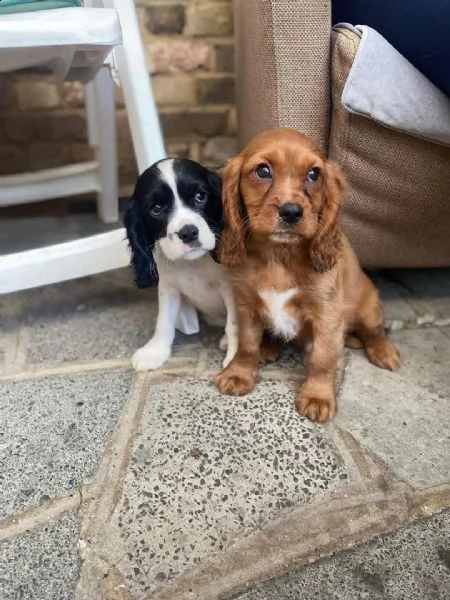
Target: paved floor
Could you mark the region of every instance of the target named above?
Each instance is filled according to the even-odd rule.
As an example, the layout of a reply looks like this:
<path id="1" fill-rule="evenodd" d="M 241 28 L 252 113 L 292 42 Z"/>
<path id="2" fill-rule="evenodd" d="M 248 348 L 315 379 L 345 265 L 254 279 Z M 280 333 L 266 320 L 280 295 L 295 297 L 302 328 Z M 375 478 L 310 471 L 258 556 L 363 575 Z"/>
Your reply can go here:
<path id="1" fill-rule="evenodd" d="M 134 290 L 126 270 L 0 298 L 0 599 L 5 600 L 208 600 L 236 598 L 243 600 L 328 599 L 450 599 L 450 413 L 450 270 L 380 272 L 374 276 L 385 300 L 387 320 L 404 359 L 402 370 L 393 374 L 374 368 L 359 351 L 347 351 L 340 377 L 338 415 L 333 423 L 319 427 L 298 416 L 293 407 L 294 392 L 304 376 L 303 356 L 288 348 L 277 363 L 265 367 L 254 394 L 238 399 L 220 396 L 211 382 L 221 363 L 220 331 L 204 328 L 200 336 L 178 338 L 172 360 L 162 372 L 135 376 L 128 361 L 132 351 L 147 340 L 156 314 L 155 293 Z"/>

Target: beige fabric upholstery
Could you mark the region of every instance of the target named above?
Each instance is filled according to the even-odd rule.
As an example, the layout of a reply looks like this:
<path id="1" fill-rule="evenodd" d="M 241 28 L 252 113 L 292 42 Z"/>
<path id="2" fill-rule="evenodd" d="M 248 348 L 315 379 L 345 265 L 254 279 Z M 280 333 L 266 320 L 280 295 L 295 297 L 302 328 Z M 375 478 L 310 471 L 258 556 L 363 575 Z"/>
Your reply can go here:
<path id="1" fill-rule="evenodd" d="M 295 127 L 312 136 L 325 152 L 327 147 L 329 102 L 330 39 L 331 5 L 328 0 L 234 0 L 236 39 L 237 91 L 239 143 L 241 147 L 257 134 L 265 130 L 277 127 Z"/>
<path id="2" fill-rule="evenodd" d="M 234 0 L 236 29 L 237 106 L 240 146 L 245 145 L 255 134 L 274 127 L 291 126 L 310 135 L 340 163 L 350 183 L 350 189 L 344 204 L 343 226 L 364 265 L 381 267 L 450 266 L 450 149 L 389 129 L 369 119 L 346 112 L 341 105 L 341 95 L 355 52 L 358 35 L 351 38 L 346 34 L 337 34 L 333 41 L 333 66 L 330 68 L 331 0 Z M 332 117 L 330 130 L 330 73 L 332 81 Z"/>
<path id="3" fill-rule="evenodd" d="M 450 148 L 386 128 L 370 119 L 347 112 L 341 105 L 341 96 L 361 38 L 357 34 L 346 29 L 333 32 L 332 55 L 332 114 L 329 147 L 329 155 L 341 165 L 349 182 L 349 191 L 345 200 L 342 222 L 343 226 L 363 264 L 370 266 L 399 267 L 442 266 L 450 264 Z"/>

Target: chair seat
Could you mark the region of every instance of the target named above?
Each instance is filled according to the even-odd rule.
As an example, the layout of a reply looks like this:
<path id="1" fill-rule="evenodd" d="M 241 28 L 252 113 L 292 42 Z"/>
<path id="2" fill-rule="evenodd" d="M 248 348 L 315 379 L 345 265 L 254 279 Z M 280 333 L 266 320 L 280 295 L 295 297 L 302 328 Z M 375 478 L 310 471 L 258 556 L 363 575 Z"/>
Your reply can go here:
<path id="1" fill-rule="evenodd" d="M 0 73 L 35 66 L 46 66 L 56 74 L 67 79 L 77 79 L 85 82 L 91 79 L 112 48 L 122 44 L 122 36 L 119 18 L 115 10 L 99 8 L 78 8 L 74 7 L 14 14 L 0 15 Z"/>
<path id="2" fill-rule="evenodd" d="M 0 15 L 7 14 L 29 12 L 78 6 L 77 7 L 81 6 L 80 0 L 2 0 L 0 6 Z"/>

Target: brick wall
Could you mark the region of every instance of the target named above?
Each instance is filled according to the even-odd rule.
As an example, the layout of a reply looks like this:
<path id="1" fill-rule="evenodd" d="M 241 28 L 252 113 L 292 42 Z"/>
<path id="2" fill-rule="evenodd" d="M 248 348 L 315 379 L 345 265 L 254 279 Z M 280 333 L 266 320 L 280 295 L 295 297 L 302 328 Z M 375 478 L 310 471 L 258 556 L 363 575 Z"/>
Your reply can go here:
<path id="1" fill-rule="evenodd" d="M 167 147 L 169 155 L 186 156 L 214 167 L 220 167 L 235 150 L 234 67 L 232 8 L 231 0 L 136 0 L 141 32 Z M 82 85 L 75 83 L 59 83 L 46 75 L 34 73 L 0 75 L 0 175 L 57 166 L 92 158 L 91 150 L 87 144 Z M 135 178 L 136 169 L 126 116 L 120 89 L 116 89 L 120 180 L 122 193 L 127 193 Z"/>

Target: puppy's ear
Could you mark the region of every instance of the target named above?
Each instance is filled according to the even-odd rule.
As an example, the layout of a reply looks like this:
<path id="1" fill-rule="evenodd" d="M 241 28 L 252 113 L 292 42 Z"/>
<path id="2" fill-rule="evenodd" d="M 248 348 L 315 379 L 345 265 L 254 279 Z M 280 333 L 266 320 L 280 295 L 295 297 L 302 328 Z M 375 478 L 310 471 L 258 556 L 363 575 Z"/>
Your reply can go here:
<path id="1" fill-rule="evenodd" d="M 214 171 L 208 169 L 208 183 L 213 193 L 215 199 L 220 201 L 221 197 L 222 184 L 221 177 Z"/>
<path id="2" fill-rule="evenodd" d="M 217 242 L 220 238 L 223 228 L 223 208 L 221 194 L 222 196 L 222 184 L 221 177 L 215 172 L 211 170 L 208 170 L 207 181 L 211 194 L 208 200 L 207 206 L 205 211 L 205 215 L 207 219 L 208 225 L 214 233 L 216 240 L 216 246 L 210 253 L 215 262 L 219 262 L 217 254 Z"/>
<path id="3" fill-rule="evenodd" d="M 324 182 L 324 190 L 321 209 L 319 213 L 319 224 L 317 233 L 312 242 L 310 248 L 310 261 L 315 271 L 322 273 L 327 271 L 335 266 L 342 250 L 342 240 L 338 220 L 343 197 L 347 186 L 344 176 L 339 167 L 333 161 L 327 161 L 323 172 Z"/>
<path id="4" fill-rule="evenodd" d="M 222 199 L 224 211 L 224 226 L 219 244 L 218 253 L 219 261 L 227 267 L 236 267 L 243 264 L 246 256 L 245 245 L 245 239 L 246 235 L 245 226 L 241 213 L 240 184 L 240 173 L 243 161 L 242 157 L 239 155 L 229 161 L 223 171 L 222 176 Z"/>
<path id="5" fill-rule="evenodd" d="M 206 213 L 208 218 L 208 222 L 217 237 L 220 235 L 223 227 L 223 217 L 222 194 L 222 182 L 220 176 L 215 172 L 211 170 L 208 170 L 207 180 L 211 194 L 208 200 L 208 205 L 206 209 Z"/>
<path id="6" fill-rule="evenodd" d="M 158 274 L 152 251 L 154 246 L 155 240 L 146 226 L 142 209 L 142 205 L 133 195 L 128 203 L 124 217 L 124 223 L 131 252 L 131 265 L 134 272 L 135 281 L 138 288 L 144 288 L 156 286 L 158 283 Z"/>

